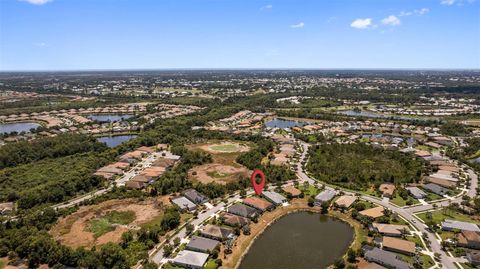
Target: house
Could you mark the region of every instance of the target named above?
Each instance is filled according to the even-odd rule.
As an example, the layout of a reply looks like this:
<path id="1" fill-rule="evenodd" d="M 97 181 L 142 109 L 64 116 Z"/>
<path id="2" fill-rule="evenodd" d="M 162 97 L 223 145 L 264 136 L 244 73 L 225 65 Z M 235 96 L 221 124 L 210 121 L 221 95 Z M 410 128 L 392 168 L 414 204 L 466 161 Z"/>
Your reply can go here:
<path id="1" fill-rule="evenodd" d="M 400 253 L 408 255 L 414 255 L 415 253 L 415 243 L 413 242 L 393 237 L 385 236 L 383 238 L 382 245 L 384 250 L 389 250 Z"/>
<path id="2" fill-rule="evenodd" d="M 398 256 L 394 253 L 380 249 L 376 247 L 365 246 L 363 249 L 364 251 L 364 257 L 367 261 L 377 263 L 388 268 L 403 269 L 410 269 L 410 265 L 402 260 L 398 258 Z"/>
<path id="3" fill-rule="evenodd" d="M 337 207 L 349 208 L 357 199 L 357 197 L 356 196 L 348 195 L 342 195 L 344 196 L 340 196 L 334 203 Z"/>
<path id="4" fill-rule="evenodd" d="M 177 255 L 172 261 L 173 264 L 176 265 L 183 267 L 194 269 L 202 269 L 207 260 L 208 260 L 209 254 L 187 250 L 181 250 Z"/>
<path id="5" fill-rule="evenodd" d="M 267 201 L 257 197 L 248 197 L 243 200 L 243 203 L 263 212 L 267 210 L 269 210 L 273 208 L 274 206 L 273 204 Z"/>
<path id="6" fill-rule="evenodd" d="M 196 204 L 202 204 L 208 201 L 208 198 L 194 189 L 189 189 L 183 192 L 183 196 L 184 196 Z"/>
<path id="7" fill-rule="evenodd" d="M 242 227 L 250 223 L 249 219 L 248 218 L 232 214 L 232 213 L 225 212 L 220 215 L 220 219 L 226 224 L 232 226 L 238 227 Z"/>
<path id="8" fill-rule="evenodd" d="M 205 237 L 210 238 L 216 240 L 223 241 L 227 239 L 233 238 L 235 235 L 234 231 L 231 229 L 214 225 L 210 224 L 206 224 L 200 231 L 200 234 Z"/>
<path id="9" fill-rule="evenodd" d="M 431 153 L 427 151 L 418 151 L 414 153 L 416 154 L 415 155 L 418 157 L 422 158 L 426 158 L 431 157 Z"/>
<path id="10" fill-rule="evenodd" d="M 13 202 L 7 202 L 3 203 L 0 203 L 0 215 L 9 213 L 9 212 L 13 211 L 14 206 Z"/>
<path id="11" fill-rule="evenodd" d="M 468 231 L 480 232 L 480 229 L 476 224 L 467 222 L 444 219 L 446 220 L 441 223 L 441 226 L 442 230 L 451 231 L 453 230 Z"/>
<path id="12" fill-rule="evenodd" d="M 193 211 L 195 210 L 197 206 L 192 202 L 186 198 L 182 196 L 181 196 L 171 199 L 171 202 L 177 206 L 182 210 L 187 211 Z"/>
<path id="13" fill-rule="evenodd" d="M 125 183 L 125 187 L 132 189 L 138 189 L 136 190 L 142 189 L 146 186 L 140 182 L 130 180 Z"/>
<path id="14" fill-rule="evenodd" d="M 400 237 L 404 233 L 409 231 L 409 229 L 407 225 L 396 225 L 392 224 L 376 223 L 372 223 L 369 228 L 373 231 L 377 232 L 385 236 Z"/>
<path id="15" fill-rule="evenodd" d="M 390 183 L 384 183 L 379 186 L 379 191 L 382 192 L 383 196 L 383 197 L 392 198 L 394 192 L 396 188 L 394 187 L 396 186 Z"/>
<path id="16" fill-rule="evenodd" d="M 323 202 L 327 202 L 333 199 L 337 193 L 335 190 L 330 189 L 326 189 L 318 194 L 315 198 L 314 206 L 315 205 L 320 207 Z"/>
<path id="17" fill-rule="evenodd" d="M 457 245 L 461 247 L 469 248 L 474 249 L 480 249 L 480 232 L 471 231 L 467 231 L 465 230 L 458 234 L 457 235 Z"/>
<path id="18" fill-rule="evenodd" d="M 384 208 L 381 206 L 377 206 L 379 207 L 370 208 L 359 212 L 360 215 L 365 217 L 369 217 L 375 219 L 384 216 Z"/>
<path id="19" fill-rule="evenodd" d="M 287 193 L 292 194 L 290 195 L 294 198 L 300 196 L 301 192 L 301 191 L 296 188 L 292 185 L 289 185 L 285 187 L 284 186 L 283 191 L 285 191 Z"/>
<path id="20" fill-rule="evenodd" d="M 259 214 L 260 213 L 256 209 L 246 205 L 245 204 L 237 203 L 238 204 L 231 205 L 227 210 L 229 213 L 243 217 L 247 218 L 252 219 L 258 216 Z"/>
<path id="21" fill-rule="evenodd" d="M 426 180 L 431 183 L 433 183 L 446 188 L 455 188 L 456 186 L 456 182 L 445 179 L 440 178 L 436 177 L 427 177 Z"/>
<path id="22" fill-rule="evenodd" d="M 207 253 L 211 253 L 220 243 L 219 241 L 207 238 L 196 236 L 192 236 L 191 240 L 189 242 L 186 246 L 186 249 L 194 251 L 202 252 Z"/>
<path id="23" fill-rule="evenodd" d="M 466 252 L 466 257 L 468 261 L 468 262 L 474 266 L 479 266 L 480 264 L 480 251 L 476 250 L 470 250 Z"/>
<path id="24" fill-rule="evenodd" d="M 430 183 L 423 185 L 422 188 L 433 193 L 437 194 L 442 196 L 448 193 L 448 189 L 442 187 L 436 184 Z"/>
<path id="25" fill-rule="evenodd" d="M 264 197 L 275 205 L 277 206 L 287 202 L 287 198 L 276 192 L 272 191 L 263 191 L 262 194 Z"/>
<path id="26" fill-rule="evenodd" d="M 422 199 L 426 197 L 427 195 L 426 193 L 417 187 L 407 187 L 405 188 L 414 198 L 418 199 Z"/>

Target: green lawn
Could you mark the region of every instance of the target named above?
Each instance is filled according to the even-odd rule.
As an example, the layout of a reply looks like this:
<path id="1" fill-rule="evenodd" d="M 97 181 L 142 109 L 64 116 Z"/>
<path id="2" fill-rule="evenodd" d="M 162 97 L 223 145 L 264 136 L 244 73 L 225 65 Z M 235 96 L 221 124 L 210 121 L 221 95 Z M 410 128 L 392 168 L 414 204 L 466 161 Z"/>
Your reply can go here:
<path id="1" fill-rule="evenodd" d="M 417 235 L 413 235 L 415 236 L 407 236 L 406 239 L 407 240 L 411 242 L 413 242 L 417 245 L 415 246 L 423 247 L 422 241 L 421 240 L 419 236 Z"/>
<path id="2" fill-rule="evenodd" d="M 432 219 L 436 224 L 440 224 L 442 222 L 446 219 L 450 219 L 455 220 L 469 222 L 473 223 L 480 224 L 480 221 L 476 220 L 473 220 L 470 216 L 457 212 L 451 210 L 447 210 L 445 211 L 442 209 L 435 211 L 431 212 L 432 214 Z M 427 217 L 427 212 L 416 215 L 426 222 L 430 220 Z"/>
<path id="3" fill-rule="evenodd" d="M 135 218 L 135 213 L 132 211 L 118 212 L 120 211 L 110 211 L 105 217 L 98 218 L 91 220 L 89 225 L 88 230 L 94 234 L 95 238 L 99 237 L 104 234 L 114 230 L 116 228 L 111 224 L 120 224 L 125 225 L 131 223 Z"/>
<path id="4" fill-rule="evenodd" d="M 99 218 L 101 219 L 93 219 L 90 223 L 89 227 L 89 231 L 93 233 L 96 238 L 99 237 L 104 234 L 114 230 L 114 228 L 108 220 L 104 218 Z"/>
<path id="5" fill-rule="evenodd" d="M 430 192 L 427 191 L 427 193 L 426 191 L 427 195 L 425 199 L 427 201 L 431 201 L 438 200 L 443 198 L 443 196 L 438 195 L 434 193 Z"/>
<path id="6" fill-rule="evenodd" d="M 309 185 L 308 188 L 304 188 L 303 184 L 300 184 L 299 189 L 304 192 L 305 196 L 316 196 L 320 191 L 313 185 Z"/>
<path id="7" fill-rule="evenodd" d="M 6 265 L 6 263 L 2 260 L 0 260 L 0 269 L 3 269 Z"/>
<path id="8" fill-rule="evenodd" d="M 426 255 L 422 255 L 423 264 L 423 268 L 426 269 L 427 269 L 431 267 L 434 265 L 434 261 L 433 260 L 430 256 Z"/>
<path id="9" fill-rule="evenodd" d="M 121 224 L 125 225 L 130 223 L 134 221 L 136 216 L 134 211 L 121 211 L 123 212 L 115 211 L 111 211 L 104 217 L 106 218 L 108 222 L 112 223 Z"/>
<path id="10" fill-rule="evenodd" d="M 412 201 L 411 205 L 416 204 L 420 203 L 419 202 L 418 200 L 414 198 L 409 196 L 408 199 L 408 200 L 403 199 L 400 195 L 396 194 L 396 196 L 390 200 L 393 203 L 397 205 L 402 207 L 407 205 L 407 201 L 410 200 Z"/>
<path id="11" fill-rule="evenodd" d="M 206 264 L 205 264 L 203 268 L 206 269 L 214 269 L 218 268 L 218 266 L 214 259 L 209 259 Z"/>
<path id="12" fill-rule="evenodd" d="M 237 145 L 233 144 L 219 144 L 217 145 L 213 145 L 210 147 L 212 150 L 226 152 L 236 152 L 238 149 Z"/>
<path id="13" fill-rule="evenodd" d="M 472 265 L 465 263 L 461 263 L 462 267 L 465 269 L 474 269 L 479 267 L 473 267 Z"/>

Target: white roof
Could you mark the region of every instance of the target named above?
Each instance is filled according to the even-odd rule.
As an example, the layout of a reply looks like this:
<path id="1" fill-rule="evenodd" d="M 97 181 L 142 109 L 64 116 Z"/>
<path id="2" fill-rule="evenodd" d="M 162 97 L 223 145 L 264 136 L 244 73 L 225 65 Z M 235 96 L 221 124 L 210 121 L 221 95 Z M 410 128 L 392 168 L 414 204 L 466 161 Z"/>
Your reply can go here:
<path id="1" fill-rule="evenodd" d="M 480 229 L 476 224 L 467 222 L 458 221 L 446 219 L 442 224 L 442 227 L 452 229 L 466 230 L 469 231 L 480 232 Z"/>
<path id="2" fill-rule="evenodd" d="M 175 198 L 171 200 L 171 201 L 182 209 L 191 209 L 196 207 L 196 204 L 195 204 L 186 198 L 186 197 L 181 196 L 176 198 Z"/>
<path id="3" fill-rule="evenodd" d="M 275 203 L 280 204 L 287 200 L 286 199 L 286 198 L 280 194 L 276 192 L 272 191 L 263 191 L 262 194 L 268 199 L 274 202 Z"/>
<path id="4" fill-rule="evenodd" d="M 209 256 L 208 254 L 204 253 L 196 252 L 187 250 L 183 250 L 182 252 L 181 250 L 173 260 L 174 263 L 176 263 L 184 265 L 191 265 L 197 267 L 203 267 Z"/>

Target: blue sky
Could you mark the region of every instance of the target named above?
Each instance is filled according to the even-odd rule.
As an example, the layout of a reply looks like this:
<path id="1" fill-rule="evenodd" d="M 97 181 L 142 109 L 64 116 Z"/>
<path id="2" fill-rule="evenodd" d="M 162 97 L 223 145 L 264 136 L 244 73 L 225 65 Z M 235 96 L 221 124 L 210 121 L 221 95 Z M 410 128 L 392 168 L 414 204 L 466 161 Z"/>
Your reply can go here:
<path id="1" fill-rule="evenodd" d="M 0 0 L 0 70 L 71 70 L 94 69 L 157 69 L 180 68 L 480 68 L 480 0 L 284 0 L 278 1 L 244 0 Z"/>

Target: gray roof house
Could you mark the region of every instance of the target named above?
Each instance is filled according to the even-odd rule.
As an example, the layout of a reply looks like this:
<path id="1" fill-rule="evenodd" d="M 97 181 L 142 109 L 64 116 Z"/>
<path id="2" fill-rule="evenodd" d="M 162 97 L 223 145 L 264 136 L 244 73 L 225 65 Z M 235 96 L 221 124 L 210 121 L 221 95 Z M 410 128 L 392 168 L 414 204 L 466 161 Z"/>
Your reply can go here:
<path id="1" fill-rule="evenodd" d="M 207 238 L 197 236 L 193 236 L 190 241 L 186 246 L 186 249 L 200 252 L 209 253 L 215 249 L 220 243 L 219 241 Z"/>
<path id="2" fill-rule="evenodd" d="M 313 203 L 317 206 L 319 206 L 324 202 L 329 201 L 334 198 L 337 193 L 335 190 L 327 189 L 319 193 L 315 198 L 315 202 Z"/>
<path id="3" fill-rule="evenodd" d="M 173 264 L 176 265 L 188 268 L 197 269 L 201 269 L 204 265 L 208 259 L 209 255 L 209 254 L 197 252 L 186 250 L 181 250 L 177 255 L 172 261 Z"/>
<path id="4" fill-rule="evenodd" d="M 438 195 L 445 195 L 448 191 L 449 190 L 445 188 L 433 183 L 429 183 L 422 186 L 422 188 L 426 190 L 434 193 Z"/>
<path id="5" fill-rule="evenodd" d="M 238 203 L 231 206 L 227 209 L 227 212 L 240 216 L 252 219 L 253 218 L 259 215 L 259 211 L 251 207 L 244 204 Z"/>
<path id="6" fill-rule="evenodd" d="M 272 191 L 263 191 L 262 194 L 265 198 L 277 206 L 287 202 L 287 198 L 276 192 Z"/>
<path id="7" fill-rule="evenodd" d="M 204 203 L 208 201 L 208 198 L 194 189 L 189 189 L 185 191 L 184 190 L 183 194 L 185 197 L 196 204 L 200 204 Z"/>
<path id="8" fill-rule="evenodd" d="M 410 267 L 408 263 L 398 258 L 397 254 L 387 251 L 380 249 L 376 247 L 365 246 L 364 249 L 364 253 L 365 253 L 364 257 L 367 261 L 372 262 L 379 264 L 388 268 L 403 269 L 409 269 Z"/>
<path id="9" fill-rule="evenodd" d="M 200 233 L 202 236 L 217 240 L 223 241 L 227 239 L 233 238 L 235 235 L 234 231 L 231 229 L 210 224 L 206 224 L 200 231 Z"/>
<path id="10" fill-rule="evenodd" d="M 427 196 L 426 193 L 417 187 L 407 187 L 405 188 L 414 198 L 418 199 L 422 199 L 426 197 Z"/>
<path id="11" fill-rule="evenodd" d="M 467 222 L 457 221 L 453 220 L 445 219 L 445 221 L 441 223 L 441 226 L 442 230 L 450 231 L 456 229 L 463 231 L 469 231 L 480 232 L 480 229 L 476 224 Z"/>
<path id="12" fill-rule="evenodd" d="M 171 202 L 177 206 L 182 210 L 188 211 L 192 211 L 196 209 L 196 205 L 192 202 L 186 198 L 182 196 L 179 197 L 171 199 Z"/>

